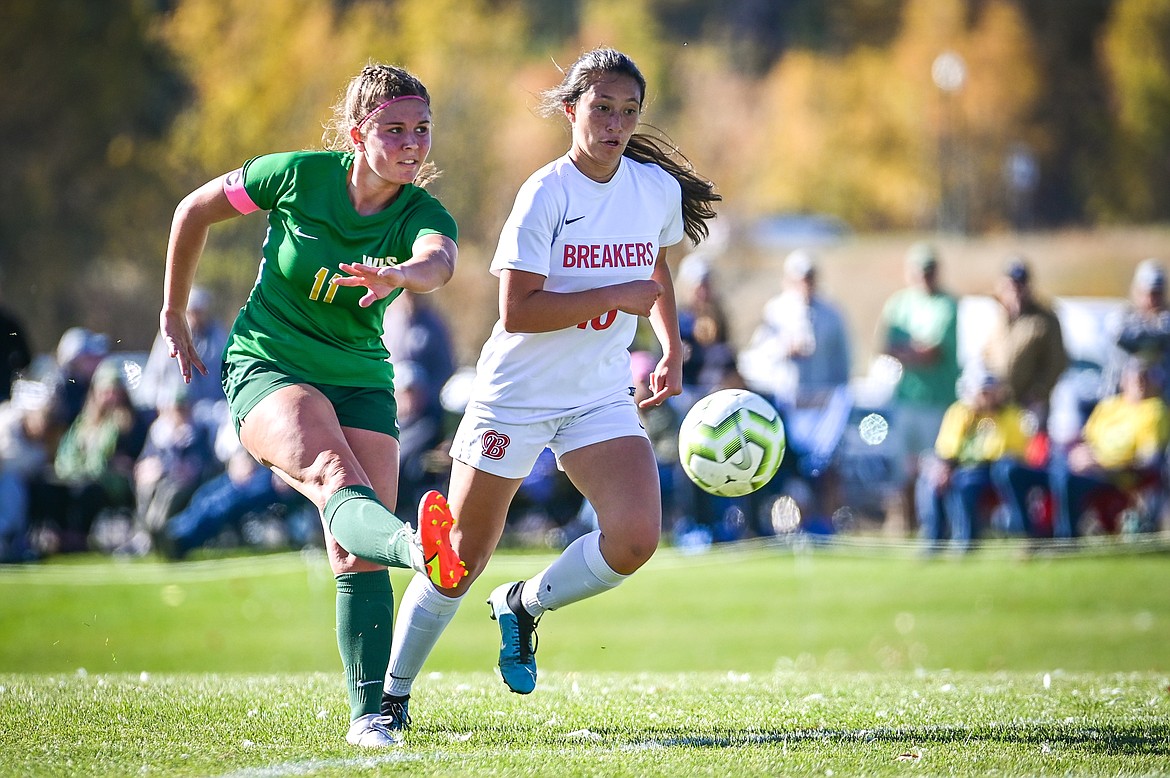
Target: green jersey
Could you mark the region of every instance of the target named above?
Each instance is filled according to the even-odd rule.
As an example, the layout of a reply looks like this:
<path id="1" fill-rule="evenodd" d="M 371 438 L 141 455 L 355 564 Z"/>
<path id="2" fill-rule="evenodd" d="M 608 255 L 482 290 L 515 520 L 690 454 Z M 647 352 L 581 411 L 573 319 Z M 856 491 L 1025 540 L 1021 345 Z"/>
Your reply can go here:
<path id="1" fill-rule="evenodd" d="M 348 174 L 354 159 L 353 152 L 309 151 L 262 155 L 249 160 L 242 168 L 242 187 L 255 206 L 270 211 L 258 277 L 248 299 L 234 322 L 225 352 L 225 362 L 237 357 L 260 359 L 313 383 L 352 387 L 387 386 L 394 376 L 382 338 L 384 311 L 400 290 L 365 308 L 358 306 L 366 288 L 336 286 L 330 281 L 343 275 L 340 263 L 362 263 L 378 266 L 398 265 L 411 257 L 415 239 L 431 233 L 457 238 L 456 222 L 437 199 L 415 185 L 405 185 L 396 200 L 380 213 L 362 216 L 353 208 L 347 193 Z"/>
<path id="2" fill-rule="evenodd" d="M 929 294 L 917 288 L 908 288 L 896 292 L 885 304 L 882 316 L 888 342 L 900 346 L 916 343 L 922 346 L 933 346 L 939 349 L 938 359 L 930 365 L 904 365 L 901 379 L 895 391 L 895 399 L 914 405 L 944 408 L 956 399 L 956 384 L 959 374 L 957 335 L 957 300 L 947 293 Z"/>

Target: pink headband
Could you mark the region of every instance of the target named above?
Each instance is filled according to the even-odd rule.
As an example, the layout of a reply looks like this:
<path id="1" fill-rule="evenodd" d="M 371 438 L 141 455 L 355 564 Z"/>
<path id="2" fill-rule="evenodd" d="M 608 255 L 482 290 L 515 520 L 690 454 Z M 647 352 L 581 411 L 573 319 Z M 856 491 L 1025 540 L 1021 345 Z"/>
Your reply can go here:
<path id="1" fill-rule="evenodd" d="M 416 95 L 404 95 L 389 99 L 379 104 L 363 117 L 355 126 L 360 130 L 364 125 L 368 121 L 375 115 L 390 105 L 401 100 L 415 99 L 427 102 L 423 97 Z"/>

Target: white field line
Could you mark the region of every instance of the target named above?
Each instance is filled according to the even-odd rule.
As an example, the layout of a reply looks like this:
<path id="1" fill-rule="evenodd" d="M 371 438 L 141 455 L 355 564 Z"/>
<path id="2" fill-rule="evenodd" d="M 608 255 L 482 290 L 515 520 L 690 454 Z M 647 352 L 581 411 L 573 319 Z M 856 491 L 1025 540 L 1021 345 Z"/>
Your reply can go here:
<path id="1" fill-rule="evenodd" d="M 220 778 L 280 778 L 287 776 L 312 775 L 325 770 L 376 770 L 380 765 L 419 762 L 446 758 L 440 754 L 426 754 L 406 753 L 390 751 L 368 756 L 328 759 L 314 759 L 289 762 L 263 767 L 245 768 L 222 775 Z"/>
<path id="2" fill-rule="evenodd" d="M 717 749 L 728 748 L 787 746 L 804 742 L 829 742 L 869 744 L 925 740 L 928 748 L 937 741 L 994 740 L 1009 736 L 1022 726 L 1052 729 L 1054 723 L 1046 719 L 1025 719 L 1011 722 L 993 722 L 973 728 L 954 725 L 930 725 L 849 730 L 810 729 L 718 735 L 712 734 L 652 738 L 647 740 L 592 746 L 584 752 L 606 755 L 624 752 L 705 748 Z M 281 778 L 288 776 L 309 775 L 321 770 L 375 770 L 379 765 L 446 761 L 456 757 L 442 752 L 415 753 L 391 751 L 361 757 L 299 760 L 263 767 L 241 769 L 223 775 L 218 778 Z M 600 739 L 599 735 L 583 730 L 561 735 L 565 739 L 586 741 Z M 509 749 L 490 749 L 474 753 L 475 760 L 489 760 L 494 756 L 512 753 Z M 581 756 L 581 749 L 546 749 L 547 757 L 570 754 Z M 908 760 L 918 758 L 920 747 L 905 755 Z"/>

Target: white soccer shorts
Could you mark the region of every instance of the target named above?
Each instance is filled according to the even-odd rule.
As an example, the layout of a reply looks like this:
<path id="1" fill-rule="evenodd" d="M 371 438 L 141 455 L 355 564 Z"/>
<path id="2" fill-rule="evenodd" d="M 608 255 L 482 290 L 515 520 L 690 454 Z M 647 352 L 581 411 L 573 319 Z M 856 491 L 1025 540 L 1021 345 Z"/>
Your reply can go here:
<path id="1" fill-rule="evenodd" d="M 556 456 L 560 468 L 560 458 L 564 453 L 603 441 L 632 436 L 647 437 L 632 399 L 623 398 L 592 407 L 586 410 L 540 422 L 516 424 L 502 422 L 484 406 L 473 402 L 469 404 L 454 437 L 450 453 L 453 458 L 479 470 L 505 478 L 522 479 L 529 475 L 541 451 L 548 446 Z"/>

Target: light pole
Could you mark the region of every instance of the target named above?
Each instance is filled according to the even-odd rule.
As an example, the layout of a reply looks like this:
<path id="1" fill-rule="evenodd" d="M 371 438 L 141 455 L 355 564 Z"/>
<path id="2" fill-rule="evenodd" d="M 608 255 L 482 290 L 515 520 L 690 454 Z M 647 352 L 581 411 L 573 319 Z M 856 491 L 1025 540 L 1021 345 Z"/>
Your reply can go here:
<path id="1" fill-rule="evenodd" d="M 940 189 L 938 213 L 938 228 L 940 232 L 966 232 L 966 211 L 959 173 L 957 118 L 957 104 L 955 98 L 965 83 L 967 72 L 965 62 L 957 53 L 948 50 L 941 53 L 933 61 L 931 71 L 932 78 L 942 95 L 941 125 L 939 135 L 939 177 Z"/>

